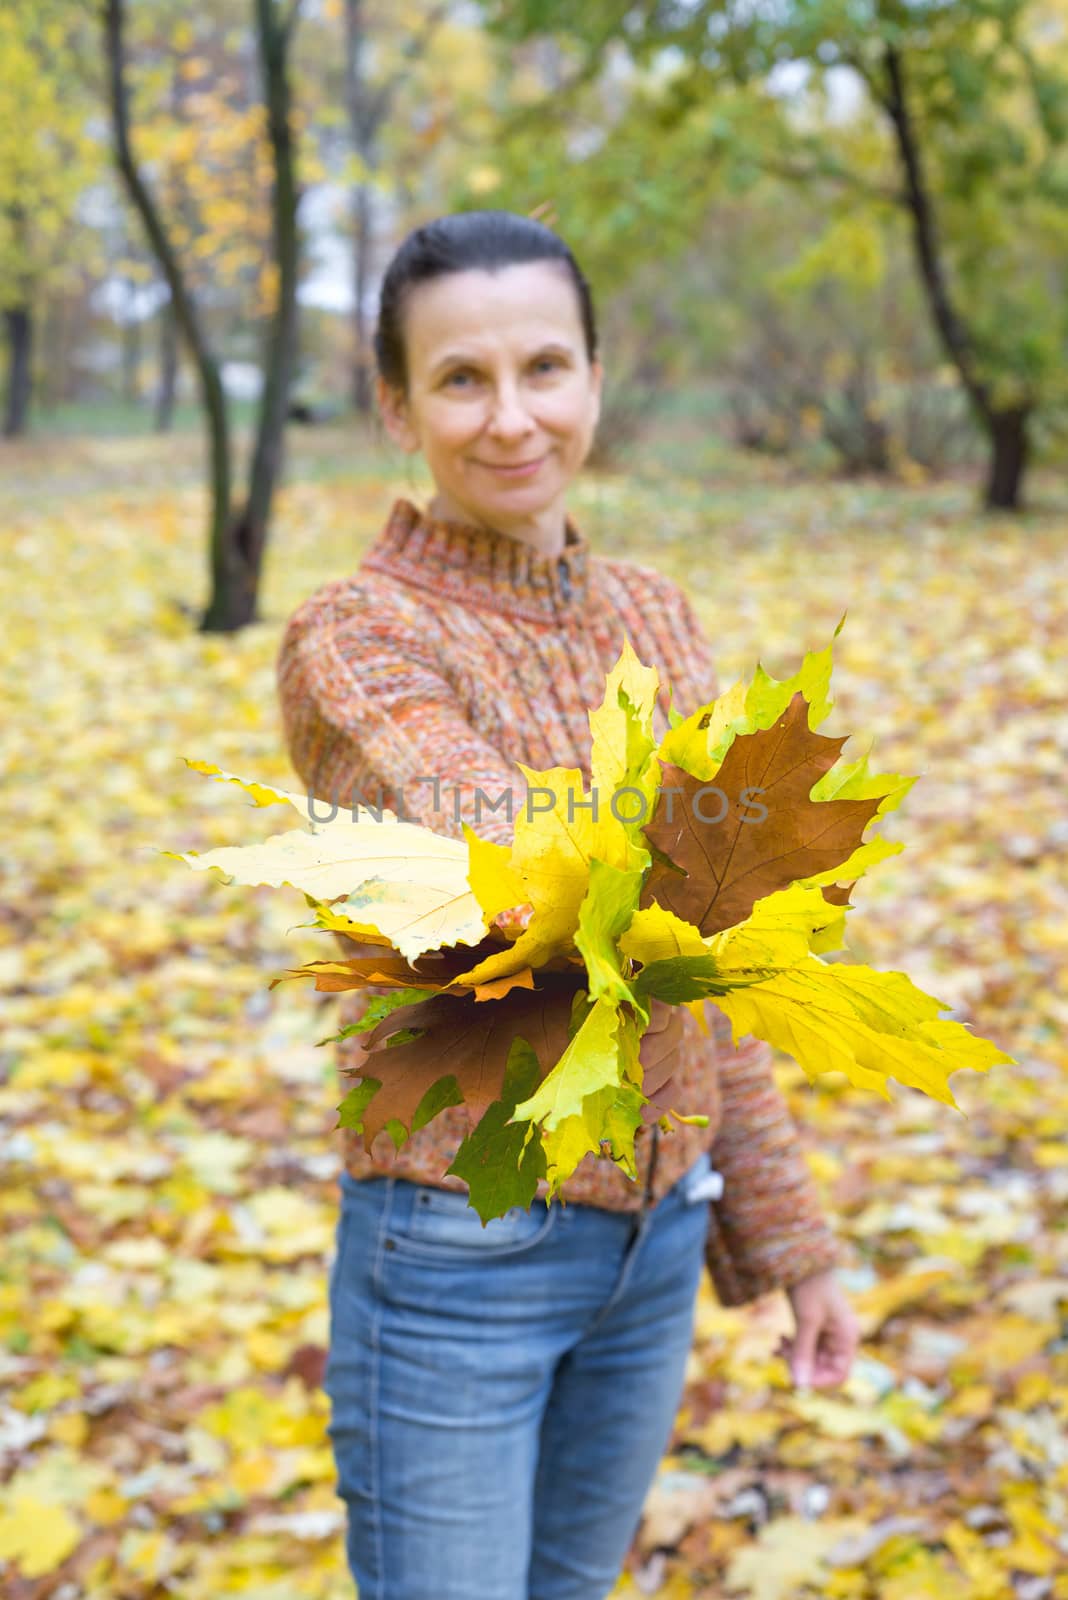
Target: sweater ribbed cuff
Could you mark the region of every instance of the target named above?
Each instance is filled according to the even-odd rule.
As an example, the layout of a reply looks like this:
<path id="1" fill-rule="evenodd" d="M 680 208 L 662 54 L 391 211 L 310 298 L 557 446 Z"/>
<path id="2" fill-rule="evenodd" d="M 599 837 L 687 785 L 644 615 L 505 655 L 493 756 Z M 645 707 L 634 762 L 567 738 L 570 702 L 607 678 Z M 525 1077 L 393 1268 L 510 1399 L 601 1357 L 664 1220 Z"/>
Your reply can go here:
<path id="1" fill-rule="evenodd" d="M 797 1227 L 781 1232 L 760 1251 L 742 1251 L 725 1226 L 715 1201 L 709 1205 L 709 1222 L 705 1259 L 717 1298 L 724 1307 L 733 1307 L 750 1302 L 778 1289 L 785 1289 L 816 1273 L 838 1266 L 841 1254 L 839 1242 L 822 1219 L 806 1219 Z"/>

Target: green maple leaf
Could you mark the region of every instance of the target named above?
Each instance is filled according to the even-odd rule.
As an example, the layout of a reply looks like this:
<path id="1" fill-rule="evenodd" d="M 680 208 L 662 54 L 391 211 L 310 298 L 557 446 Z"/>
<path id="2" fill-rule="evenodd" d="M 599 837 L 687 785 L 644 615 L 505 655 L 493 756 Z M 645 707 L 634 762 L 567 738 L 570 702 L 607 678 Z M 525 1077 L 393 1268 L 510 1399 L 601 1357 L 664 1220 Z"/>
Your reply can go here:
<path id="1" fill-rule="evenodd" d="M 528 1209 L 535 1196 L 538 1182 L 546 1175 L 545 1156 L 531 1121 L 511 1121 L 517 1102 L 533 1093 L 543 1073 L 536 1055 L 524 1039 L 517 1037 L 512 1043 L 505 1069 L 501 1098 L 486 1110 L 476 1128 L 464 1139 L 448 1171 L 468 1182 L 470 1203 L 484 1223 L 517 1205 Z"/>
<path id="2" fill-rule="evenodd" d="M 642 868 L 623 870 L 595 858 L 590 861 L 589 889 L 579 908 L 578 927 L 574 940 L 585 961 L 591 999 L 605 998 L 618 1002 L 633 1000 L 618 942 L 632 920 L 644 878 Z"/>
<path id="3" fill-rule="evenodd" d="M 603 1139 L 615 1145 L 625 1164 L 633 1170 L 633 1136 L 644 1100 L 638 1089 L 641 1074 L 637 1059 L 640 1026 L 628 1008 L 622 1008 L 611 999 L 602 998 L 591 1002 L 585 1017 L 564 1053 L 531 1096 L 515 1106 L 514 1121 L 529 1120 L 537 1125 L 545 1155 L 550 1194 L 555 1193 L 587 1153 L 598 1153 Z"/>
<path id="4" fill-rule="evenodd" d="M 368 1032 L 398 1007 L 432 997 L 439 991 L 432 989 L 421 990 L 405 988 L 383 995 L 370 996 L 363 1016 L 357 1021 L 344 1027 L 337 1033 L 317 1042 L 319 1046 L 340 1041 L 348 1037 Z"/>

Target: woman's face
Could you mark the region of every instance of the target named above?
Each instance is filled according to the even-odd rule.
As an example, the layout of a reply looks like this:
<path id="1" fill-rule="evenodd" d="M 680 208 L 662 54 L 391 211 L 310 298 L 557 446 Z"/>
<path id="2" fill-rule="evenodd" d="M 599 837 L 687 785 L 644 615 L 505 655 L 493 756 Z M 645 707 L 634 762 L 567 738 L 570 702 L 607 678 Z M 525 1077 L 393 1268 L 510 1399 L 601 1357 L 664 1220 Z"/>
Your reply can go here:
<path id="1" fill-rule="evenodd" d="M 389 435 L 406 451 L 422 450 L 438 489 L 434 513 L 545 543 L 563 528 L 564 494 L 589 453 L 600 409 L 602 367 L 587 357 L 576 290 L 563 269 L 547 261 L 511 265 L 496 272 L 476 270 L 449 273 L 417 286 L 408 299 L 404 321 L 410 392 L 406 400 L 378 379 L 379 404 Z"/>

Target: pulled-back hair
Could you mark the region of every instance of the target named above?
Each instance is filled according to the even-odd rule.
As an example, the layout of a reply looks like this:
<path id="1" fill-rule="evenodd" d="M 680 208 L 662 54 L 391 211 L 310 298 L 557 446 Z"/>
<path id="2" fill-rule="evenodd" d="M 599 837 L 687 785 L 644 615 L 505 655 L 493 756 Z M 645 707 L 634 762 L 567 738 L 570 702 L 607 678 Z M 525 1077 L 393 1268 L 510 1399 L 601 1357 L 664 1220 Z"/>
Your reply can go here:
<path id="1" fill-rule="evenodd" d="M 512 265 L 540 261 L 559 262 L 573 282 L 578 298 L 587 356 L 592 364 L 597 355 L 597 331 L 590 288 L 569 247 L 553 230 L 533 218 L 503 210 L 479 210 L 447 214 L 413 230 L 403 241 L 390 262 L 382 284 L 378 324 L 373 338 L 378 372 L 390 387 L 408 395 L 408 371 L 404 321 L 408 299 L 414 286 L 445 274 L 470 270 L 497 271 Z"/>

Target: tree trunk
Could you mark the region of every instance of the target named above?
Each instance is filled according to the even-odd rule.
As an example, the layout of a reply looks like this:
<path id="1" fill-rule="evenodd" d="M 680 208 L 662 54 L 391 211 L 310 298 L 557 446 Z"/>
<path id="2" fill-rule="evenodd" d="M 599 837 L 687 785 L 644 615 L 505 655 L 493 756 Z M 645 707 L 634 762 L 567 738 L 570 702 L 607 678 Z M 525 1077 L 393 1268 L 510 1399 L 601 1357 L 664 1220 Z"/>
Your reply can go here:
<path id="1" fill-rule="evenodd" d="M 154 426 L 157 433 L 168 433 L 172 425 L 176 396 L 179 355 L 178 330 L 172 302 L 168 299 L 161 308 L 159 323 L 159 375 Z"/>
<path id="2" fill-rule="evenodd" d="M 132 311 L 135 300 L 134 286 L 131 282 L 129 286 L 128 309 L 131 314 L 129 320 L 123 324 L 121 337 L 122 343 L 122 397 L 125 404 L 132 409 L 139 405 L 141 398 L 139 373 L 141 358 L 141 325 Z"/>
<path id="3" fill-rule="evenodd" d="M 69 356 L 72 341 L 72 300 L 66 291 L 58 288 L 42 305 L 36 319 L 38 344 L 41 351 L 35 388 L 35 398 L 42 412 L 54 412 L 58 404 L 73 397 L 72 372 Z"/>
<path id="4" fill-rule="evenodd" d="M 366 301 L 372 231 L 372 193 L 369 185 L 360 183 L 355 186 L 353 192 L 354 273 L 353 281 L 354 301 L 353 321 L 354 337 L 353 402 L 357 415 L 370 418 L 373 408 L 373 390 L 372 375 L 374 368 L 371 334 L 366 313 Z"/>
<path id="5" fill-rule="evenodd" d="M 990 420 L 990 432 L 992 453 L 984 503 L 989 510 L 1020 510 L 1022 481 L 1029 457 L 1029 438 L 1028 425 L 1030 413 L 1027 408 L 1018 407 L 992 413 Z"/>
<path id="6" fill-rule="evenodd" d="M 372 409 L 371 352 L 365 307 L 368 278 L 371 229 L 371 195 L 367 182 L 357 181 L 352 188 L 350 199 L 353 240 L 352 277 L 354 302 L 352 316 L 353 339 L 352 400 L 357 416 L 370 417 Z M 365 81 L 364 54 L 366 35 L 362 13 L 363 0 L 345 0 L 345 97 L 353 153 L 369 168 L 374 165 L 375 106 Z"/>
<path id="7" fill-rule="evenodd" d="M 7 397 L 3 433 L 6 438 L 22 437 L 27 432 L 32 388 L 32 350 L 33 328 L 32 313 L 28 305 L 7 308 L 4 313 L 9 348 Z"/>
<path id="8" fill-rule="evenodd" d="M 916 259 L 934 325 L 970 399 L 975 414 L 991 442 L 992 458 L 985 496 L 987 508 L 1018 509 L 1022 478 L 1028 456 L 1027 430 L 1031 404 L 999 411 L 976 360 L 973 338 L 953 302 L 944 265 L 940 234 L 924 167 L 923 156 L 909 105 L 905 61 L 898 47 L 887 45 L 884 52 L 887 87 L 882 104 L 892 123 L 905 184 L 905 197 L 911 216 Z"/>
<path id="9" fill-rule="evenodd" d="M 211 499 L 210 530 L 213 576 L 229 571 L 223 556 L 223 546 L 230 523 L 231 481 L 231 457 L 229 416 L 218 363 L 208 344 L 199 314 L 154 200 L 135 161 L 130 142 L 128 90 L 125 73 L 124 27 L 126 18 L 124 0 L 105 0 L 104 18 L 109 92 L 117 164 L 130 198 L 143 223 L 153 253 L 168 286 L 175 314 L 194 361 L 200 383 L 209 441 Z"/>
<path id="10" fill-rule="evenodd" d="M 246 503 L 235 513 L 222 531 L 222 544 L 213 550 L 213 593 L 200 627 L 203 632 L 232 631 L 258 619 L 257 601 L 272 500 L 283 470 L 289 397 L 297 357 L 299 244 L 297 216 L 299 198 L 296 177 L 288 55 L 300 0 L 291 0 L 285 20 L 276 0 L 254 0 L 269 136 L 273 158 L 272 212 L 275 262 L 278 268 L 278 301 L 268 329 L 263 386 Z"/>
<path id="11" fill-rule="evenodd" d="M 405 41 L 399 67 L 373 90 L 367 80 L 364 50 L 370 30 L 363 15 L 364 0 L 344 0 L 345 38 L 345 100 L 353 151 L 369 174 L 378 166 L 379 132 L 390 113 L 395 93 L 406 80 L 409 63 L 420 59 L 450 12 L 450 0 L 441 0 L 422 17 L 422 26 Z M 353 358 L 352 387 L 353 403 L 358 415 L 370 417 L 373 411 L 373 378 L 375 366 L 371 337 L 365 310 L 373 239 L 373 188 L 366 180 L 355 182 L 350 204 L 353 228 Z"/>
<path id="12" fill-rule="evenodd" d="M 196 366 L 209 438 L 211 489 L 210 557 L 212 594 L 199 626 L 202 632 L 231 632 L 257 619 L 257 597 L 273 492 L 282 467 L 285 423 L 296 350 L 298 247 L 297 214 L 298 201 L 292 134 L 288 55 L 302 0 L 253 0 L 269 133 L 274 161 L 273 209 L 275 258 L 279 281 L 279 301 L 268 332 L 263 391 L 246 504 L 235 510 L 231 501 L 232 468 L 230 420 L 220 368 L 160 214 L 134 158 L 130 142 L 128 90 L 125 73 L 124 31 L 126 16 L 124 0 L 104 0 L 104 18 L 110 100 L 118 166 L 170 292 L 172 311 Z"/>
<path id="13" fill-rule="evenodd" d="M 44 414 L 54 409 L 54 395 L 55 375 L 53 367 L 57 351 L 56 328 L 61 290 L 41 296 L 37 316 L 37 337 L 41 355 L 36 397 L 39 411 Z"/>
<path id="14" fill-rule="evenodd" d="M 86 324 L 82 312 L 87 303 L 88 296 L 84 289 L 82 294 L 62 295 L 59 303 L 60 313 L 52 351 L 48 358 L 49 373 L 54 384 L 59 379 L 57 400 L 61 403 L 74 403 L 79 399 L 81 392 L 81 375 L 72 355 L 77 348 L 81 328 Z"/>

